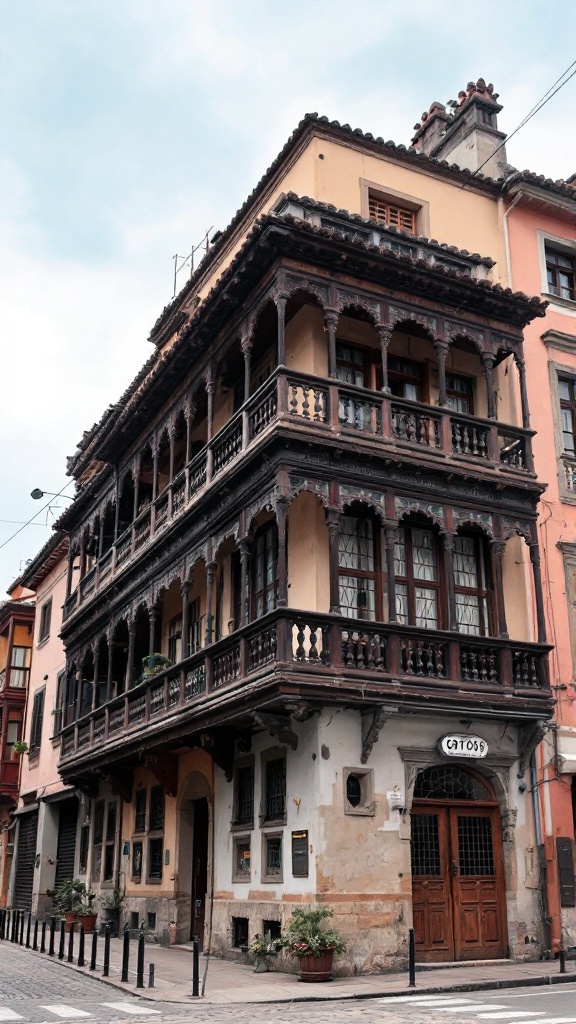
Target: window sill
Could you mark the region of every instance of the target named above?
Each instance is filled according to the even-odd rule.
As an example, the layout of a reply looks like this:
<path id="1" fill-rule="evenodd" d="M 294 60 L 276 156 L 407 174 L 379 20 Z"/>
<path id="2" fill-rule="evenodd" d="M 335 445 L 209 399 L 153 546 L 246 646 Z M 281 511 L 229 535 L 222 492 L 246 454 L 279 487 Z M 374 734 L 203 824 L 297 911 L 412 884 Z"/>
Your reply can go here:
<path id="1" fill-rule="evenodd" d="M 259 824 L 261 829 L 268 828 L 276 828 L 281 827 L 286 825 L 287 821 L 286 815 L 282 818 L 261 819 Z"/>
<path id="2" fill-rule="evenodd" d="M 345 806 L 344 811 L 345 815 L 352 816 L 361 816 L 374 817 L 376 812 L 375 805 L 373 802 L 372 804 L 360 807 Z"/>
<path id="3" fill-rule="evenodd" d="M 252 879 L 250 874 L 242 876 L 232 876 L 232 883 L 241 884 L 251 884 Z"/>
<path id="4" fill-rule="evenodd" d="M 50 638 L 50 634 L 47 634 L 47 635 L 39 639 L 36 645 L 36 650 L 40 650 L 42 648 L 46 645 Z"/>
<path id="5" fill-rule="evenodd" d="M 576 314 L 576 299 L 573 300 L 569 299 L 565 299 L 561 297 L 544 291 L 541 296 L 550 303 L 571 310 Z"/>
<path id="6" fill-rule="evenodd" d="M 252 818 L 250 821 L 242 822 L 231 822 L 230 827 L 230 831 L 234 833 L 243 833 L 248 832 L 254 830 L 254 821 Z"/>
<path id="7" fill-rule="evenodd" d="M 276 876 L 265 876 L 261 878 L 261 884 L 267 884 L 271 885 L 276 884 L 283 884 L 283 875 L 278 875 Z"/>
<path id="8" fill-rule="evenodd" d="M 146 880 L 146 884 L 151 885 L 156 885 L 161 886 L 163 880 L 160 878 L 147 878 Z"/>

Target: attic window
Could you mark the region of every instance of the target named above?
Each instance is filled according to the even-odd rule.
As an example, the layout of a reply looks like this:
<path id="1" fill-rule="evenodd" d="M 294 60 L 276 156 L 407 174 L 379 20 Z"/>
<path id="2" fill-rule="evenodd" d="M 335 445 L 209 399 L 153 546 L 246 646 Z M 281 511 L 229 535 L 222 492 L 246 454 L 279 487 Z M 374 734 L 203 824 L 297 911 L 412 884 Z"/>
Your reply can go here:
<path id="1" fill-rule="evenodd" d="M 414 234 L 416 230 L 416 211 L 390 202 L 374 193 L 369 192 L 369 218 L 389 227 L 395 227 L 407 232 Z"/>

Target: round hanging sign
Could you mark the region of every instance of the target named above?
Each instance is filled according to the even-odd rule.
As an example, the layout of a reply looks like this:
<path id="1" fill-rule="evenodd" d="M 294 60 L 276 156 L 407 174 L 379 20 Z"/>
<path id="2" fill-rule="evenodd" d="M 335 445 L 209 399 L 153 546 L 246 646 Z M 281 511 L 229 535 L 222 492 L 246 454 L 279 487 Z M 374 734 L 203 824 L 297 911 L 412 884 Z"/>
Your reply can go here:
<path id="1" fill-rule="evenodd" d="M 467 735 L 450 734 L 443 737 L 439 740 L 439 748 L 444 755 L 454 757 L 477 758 L 484 758 L 488 752 L 488 745 L 486 741 L 479 736 Z"/>

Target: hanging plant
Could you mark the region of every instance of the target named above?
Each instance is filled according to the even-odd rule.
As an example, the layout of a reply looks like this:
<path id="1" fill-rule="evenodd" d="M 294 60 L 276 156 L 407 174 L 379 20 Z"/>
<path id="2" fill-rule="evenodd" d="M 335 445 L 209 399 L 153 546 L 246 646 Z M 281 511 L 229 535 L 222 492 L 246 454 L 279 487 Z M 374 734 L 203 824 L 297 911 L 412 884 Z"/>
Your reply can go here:
<path id="1" fill-rule="evenodd" d="M 24 741 L 15 741 L 12 746 L 12 749 L 14 753 L 19 755 L 24 754 L 28 752 L 28 744 Z"/>

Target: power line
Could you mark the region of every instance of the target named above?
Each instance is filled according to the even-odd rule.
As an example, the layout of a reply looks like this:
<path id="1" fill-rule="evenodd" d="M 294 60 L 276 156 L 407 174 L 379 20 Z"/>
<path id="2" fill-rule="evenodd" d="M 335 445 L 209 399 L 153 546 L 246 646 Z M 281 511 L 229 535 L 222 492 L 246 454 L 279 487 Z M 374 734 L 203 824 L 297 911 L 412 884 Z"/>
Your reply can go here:
<path id="1" fill-rule="evenodd" d="M 576 66 L 576 59 L 561 75 L 553 84 L 529 112 L 515 129 L 473 173 L 470 178 L 474 178 L 499 150 L 503 148 L 510 140 L 516 134 L 540 111 L 553 96 L 576 75 L 576 70 L 573 71 L 568 78 L 564 77 Z M 469 182 L 465 182 L 460 188 L 465 188 Z"/>
<path id="2" fill-rule="evenodd" d="M 0 545 L 0 550 L 2 549 L 24 530 L 28 526 L 32 524 L 37 517 L 39 515 L 53 504 L 51 500 L 42 507 L 26 522 L 16 531 L 2 543 Z M 58 493 L 50 497 L 59 497 L 70 484 L 69 480 Z M 37 526 L 41 524 L 33 524 Z"/>

